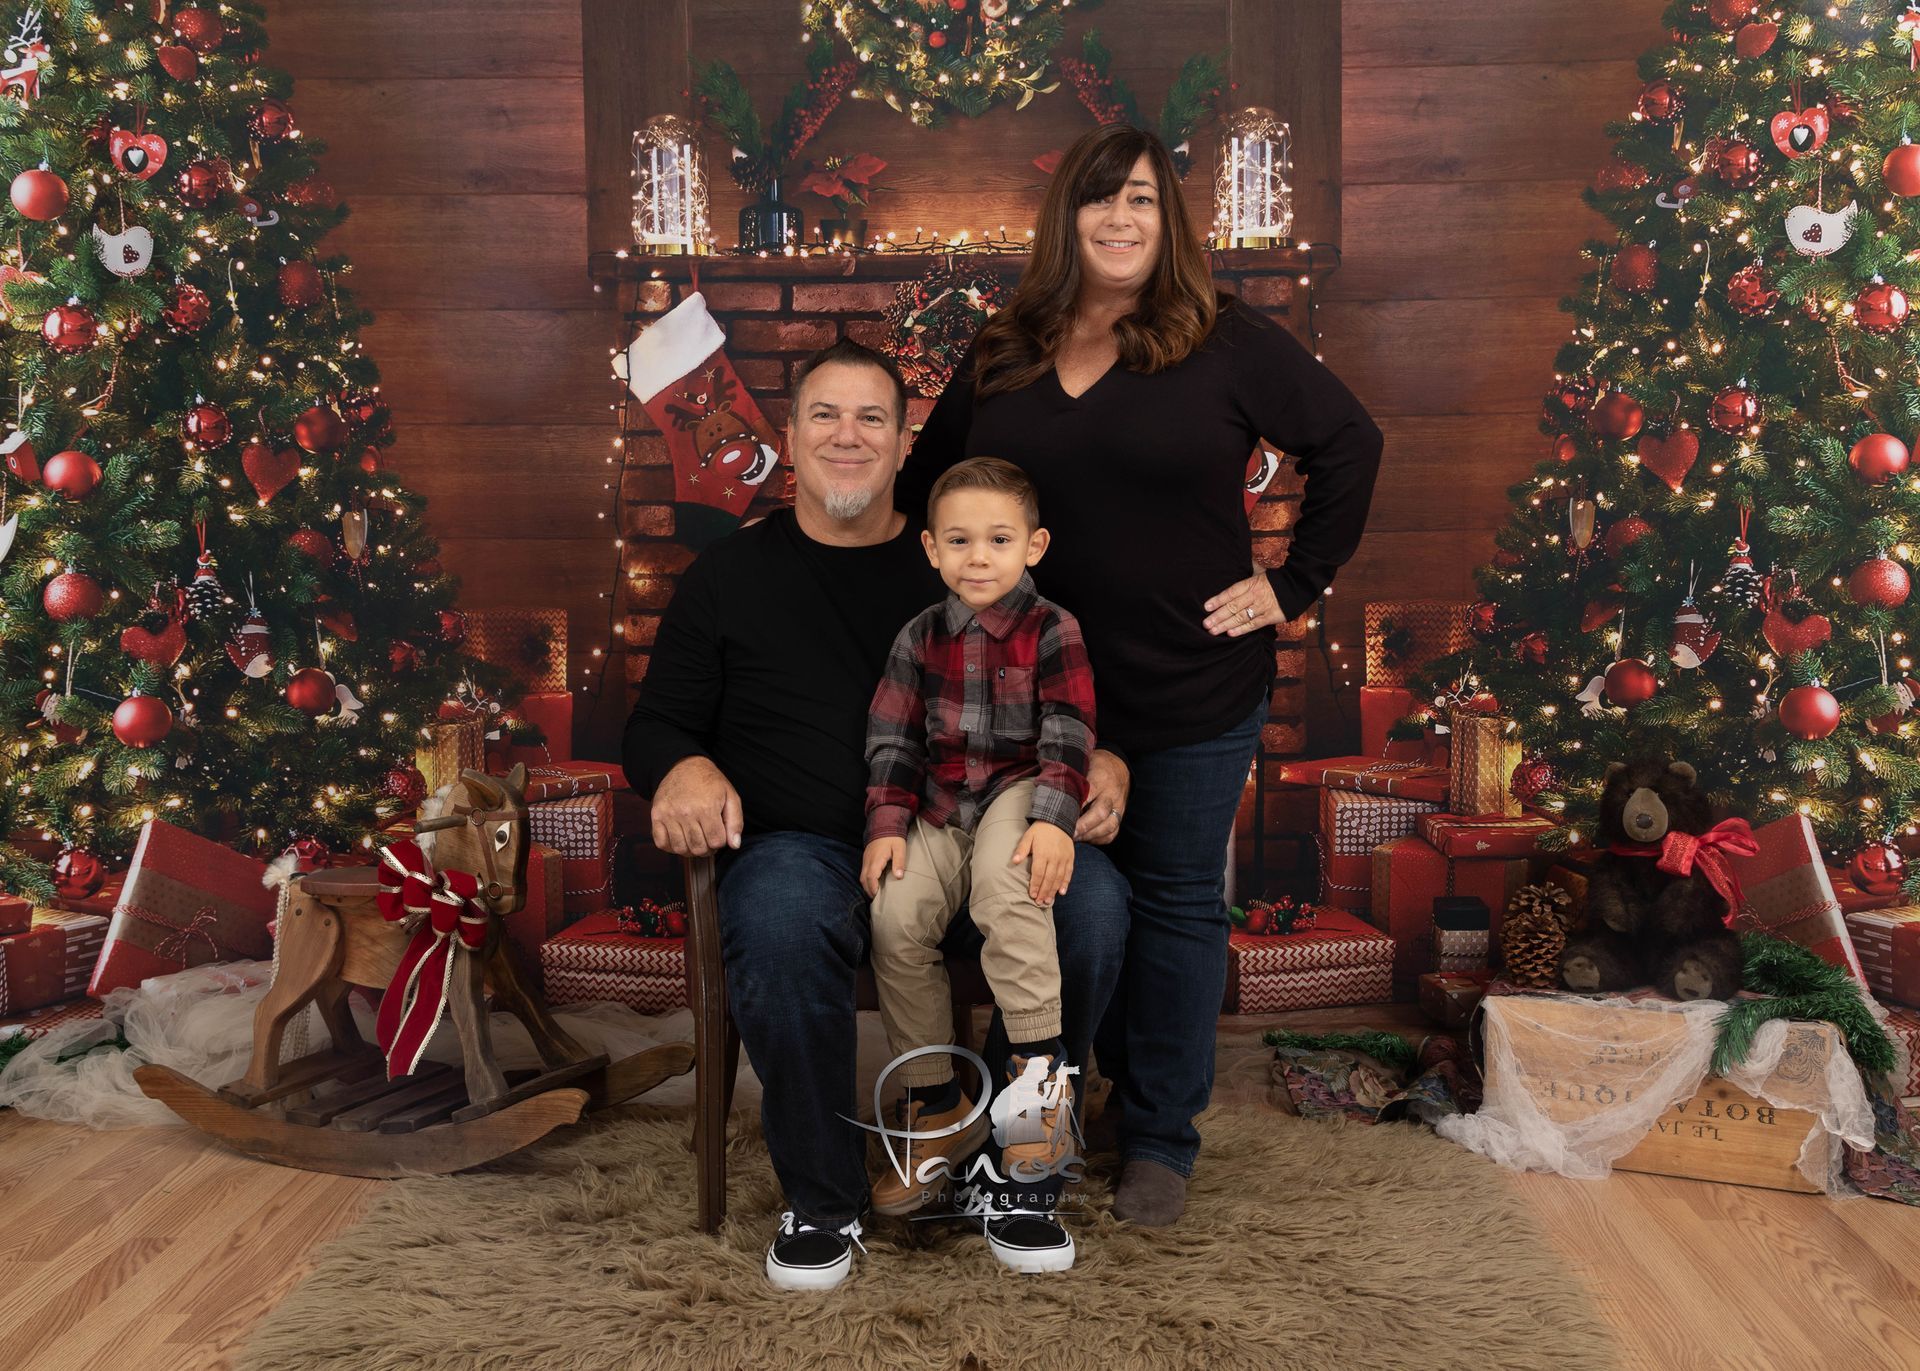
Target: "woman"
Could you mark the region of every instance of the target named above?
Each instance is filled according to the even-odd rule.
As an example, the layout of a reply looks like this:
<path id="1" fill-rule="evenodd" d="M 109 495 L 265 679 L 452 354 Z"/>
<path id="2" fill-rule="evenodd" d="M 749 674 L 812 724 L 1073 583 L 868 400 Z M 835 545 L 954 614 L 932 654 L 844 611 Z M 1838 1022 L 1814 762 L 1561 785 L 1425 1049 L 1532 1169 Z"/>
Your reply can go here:
<path id="1" fill-rule="evenodd" d="M 1229 923 L 1222 897 L 1222 858 L 1267 710 L 1277 624 L 1306 612 L 1358 545 L 1382 449 L 1379 431 L 1349 391 L 1285 330 L 1213 287 L 1205 255 L 1183 212 L 1170 156 L 1155 136 L 1124 125 L 1107 125 L 1081 139 L 1064 155 L 1044 202 L 1029 264 L 1010 303 L 983 327 L 920 434 L 895 489 L 899 509 L 924 520 L 928 490 L 944 469 L 982 454 L 1010 459 L 1033 479 L 1054 549 L 1034 573 L 1041 591 L 1080 617 L 1094 668 L 1099 715 L 1091 794 L 1077 837 L 1105 843 L 1133 888 L 1127 962 L 1094 1046 L 1101 1070 L 1114 1082 L 1123 1170 L 1114 1214 L 1147 1226 L 1178 1219 L 1200 1142 L 1192 1122 L 1211 1097 L 1215 1024 L 1225 985 Z M 1248 458 L 1262 437 L 1300 460 L 1307 489 L 1286 565 L 1264 573 L 1254 564 L 1243 492 Z"/>

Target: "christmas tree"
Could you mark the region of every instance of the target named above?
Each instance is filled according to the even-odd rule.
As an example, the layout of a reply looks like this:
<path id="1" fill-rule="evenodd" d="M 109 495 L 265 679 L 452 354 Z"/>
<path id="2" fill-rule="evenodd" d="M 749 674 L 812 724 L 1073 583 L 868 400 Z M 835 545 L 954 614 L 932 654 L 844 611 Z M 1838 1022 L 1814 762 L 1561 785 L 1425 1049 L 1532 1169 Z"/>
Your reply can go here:
<path id="1" fill-rule="evenodd" d="M 1667 40 L 1640 59 L 1641 91 L 1586 199 L 1616 230 L 1584 250 L 1591 267 L 1565 308 L 1574 318 L 1543 413 L 1549 453 L 1510 494 L 1515 509 L 1479 579 L 1475 650 L 1435 664 L 1426 688 L 1439 704 L 1492 695 L 1525 744 L 1515 793 L 1568 820 L 1566 839 L 1591 835 L 1602 776 L 1613 759 L 1662 752 L 1691 761 L 1716 800 L 1759 823 L 1800 809 L 1835 857 L 1894 861 L 1887 840 L 1913 828 L 1920 793 L 1907 564 L 1920 531 L 1920 473 L 1907 468 L 1920 417 L 1920 333 L 1909 325 L 1909 294 L 1920 282 L 1920 86 L 1913 67 L 1920 11 L 1855 0 L 1760 5 L 1757 0 L 1685 0 L 1666 9 Z"/>
<path id="2" fill-rule="evenodd" d="M 325 149 L 298 130 L 286 75 L 259 65 L 264 11 L 252 3 L 186 8 L 163 0 L 67 1 L 0 10 L 8 43 L 0 58 L 0 174 L 12 187 L 0 272 L 0 393 L 6 394 L 0 477 L 0 888 L 48 896 L 50 848 L 67 847 L 62 873 L 83 888 L 97 864 L 129 850 L 143 821 L 156 816 L 246 847 L 275 850 L 297 836 L 339 846 L 362 840 L 382 817 L 418 802 L 421 780 L 411 761 L 422 728 L 470 666 L 456 651 L 463 627 L 416 498 L 383 469 L 392 425 L 356 333 L 368 321 L 343 286 L 347 261 L 319 255 L 320 239 L 346 215 L 314 161 Z"/>

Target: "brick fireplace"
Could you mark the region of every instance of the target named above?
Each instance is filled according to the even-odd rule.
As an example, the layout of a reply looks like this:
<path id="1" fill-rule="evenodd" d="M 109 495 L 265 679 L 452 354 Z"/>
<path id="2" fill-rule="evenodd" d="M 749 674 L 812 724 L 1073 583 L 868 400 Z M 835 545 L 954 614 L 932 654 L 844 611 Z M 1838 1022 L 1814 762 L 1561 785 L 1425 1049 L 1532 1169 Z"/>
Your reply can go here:
<path id="1" fill-rule="evenodd" d="M 878 347 L 887 333 L 884 315 L 900 286 L 921 276 L 937 258 L 902 252 L 859 256 L 717 257 L 698 260 L 699 288 L 728 339 L 727 352 L 770 424 L 784 426 L 792 371 L 807 355 L 843 336 Z M 624 604 L 619 615 L 629 707 L 647 670 L 660 619 L 695 552 L 676 538 L 672 474 L 664 438 L 637 403 L 630 403 L 622 420 L 625 460 L 620 493 Z M 1257 776 L 1250 782 L 1236 829 L 1236 863 L 1245 889 L 1298 866 L 1293 836 L 1307 828 L 1288 791 L 1269 785 L 1276 763 L 1306 751 L 1304 622 L 1283 627 Z M 1213 253 L 1218 285 L 1308 339 L 1307 290 L 1332 267 L 1332 254 L 1289 248 Z M 597 254 L 591 260 L 596 287 L 617 295 L 626 341 L 691 292 L 694 266 L 689 258 Z M 1282 562 L 1300 502 L 1300 481 L 1285 463 L 1252 514 L 1255 555 L 1263 566 Z M 999 274 L 1011 287 L 1026 262 L 1024 254 L 971 254 L 968 263 Z M 790 476 L 783 472 L 766 483 L 750 514 L 788 501 Z M 923 422 L 934 401 L 910 399 L 910 423 Z"/>

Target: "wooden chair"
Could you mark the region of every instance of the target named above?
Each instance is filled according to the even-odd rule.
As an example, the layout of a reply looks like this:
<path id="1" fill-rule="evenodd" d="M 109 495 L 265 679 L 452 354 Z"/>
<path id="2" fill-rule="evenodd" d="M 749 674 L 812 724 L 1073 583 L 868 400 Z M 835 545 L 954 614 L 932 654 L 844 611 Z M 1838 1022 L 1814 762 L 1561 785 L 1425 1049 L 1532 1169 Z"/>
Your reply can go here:
<path id="1" fill-rule="evenodd" d="M 703 1233 L 715 1233 L 726 1213 L 725 1137 L 739 1061 L 740 1038 L 729 1008 L 722 963 L 714 857 L 683 858 L 688 915 L 687 969 L 688 996 L 695 1027 L 694 1065 L 696 1093 L 695 1123 L 692 1144 L 696 1157 L 699 1225 Z M 953 1003 L 954 1045 L 972 1048 L 972 1008 L 995 1002 L 976 958 L 946 958 Z M 861 966 L 856 987 L 856 1009 L 878 1010 L 877 990 L 869 967 Z"/>

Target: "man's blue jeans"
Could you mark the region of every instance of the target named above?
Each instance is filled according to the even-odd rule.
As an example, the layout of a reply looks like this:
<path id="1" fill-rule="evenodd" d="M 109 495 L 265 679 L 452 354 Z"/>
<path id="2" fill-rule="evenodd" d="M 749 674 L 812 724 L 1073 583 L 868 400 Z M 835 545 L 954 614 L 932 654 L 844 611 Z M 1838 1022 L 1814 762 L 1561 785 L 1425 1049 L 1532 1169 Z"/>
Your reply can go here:
<path id="1" fill-rule="evenodd" d="M 856 1117 L 856 973 L 869 958 L 870 904 L 858 882 L 861 850 L 831 839 L 792 831 L 747 838 L 738 852 L 723 854 L 719 907 L 722 950 L 730 1004 L 746 1053 L 763 1086 L 762 1127 L 777 1178 L 799 1220 L 834 1229 L 866 1214 L 869 1200 L 865 1131 L 846 1121 Z M 1079 844 L 1070 889 L 1054 906 L 1062 984 L 1063 1038 L 1070 1062 L 1085 1068 L 1090 1040 L 1119 976 L 1126 945 L 1129 893 L 1104 850 Z M 981 939 L 969 918 L 956 918 L 943 946 L 961 954 L 978 948 Z M 982 1057 L 997 1077 L 1008 1053 L 998 1011 Z"/>
<path id="2" fill-rule="evenodd" d="M 1225 989 L 1230 924 L 1223 900 L 1224 864 L 1229 836 L 1267 709 L 1264 698 L 1250 717 L 1218 737 L 1195 744 L 1130 755 L 1131 789 L 1119 835 L 1108 849 L 1132 891 L 1132 907 L 1124 969 L 1094 1042 L 1100 1072 L 1116 1087 L 1108 1107 L 1119 1107 L 1121 1154 L 1149 1159 L 1191 1176 L 1200 1138 L 1192 1121 L 1208 1104 L 1214 1077 L 1216 1027 Z"/>

